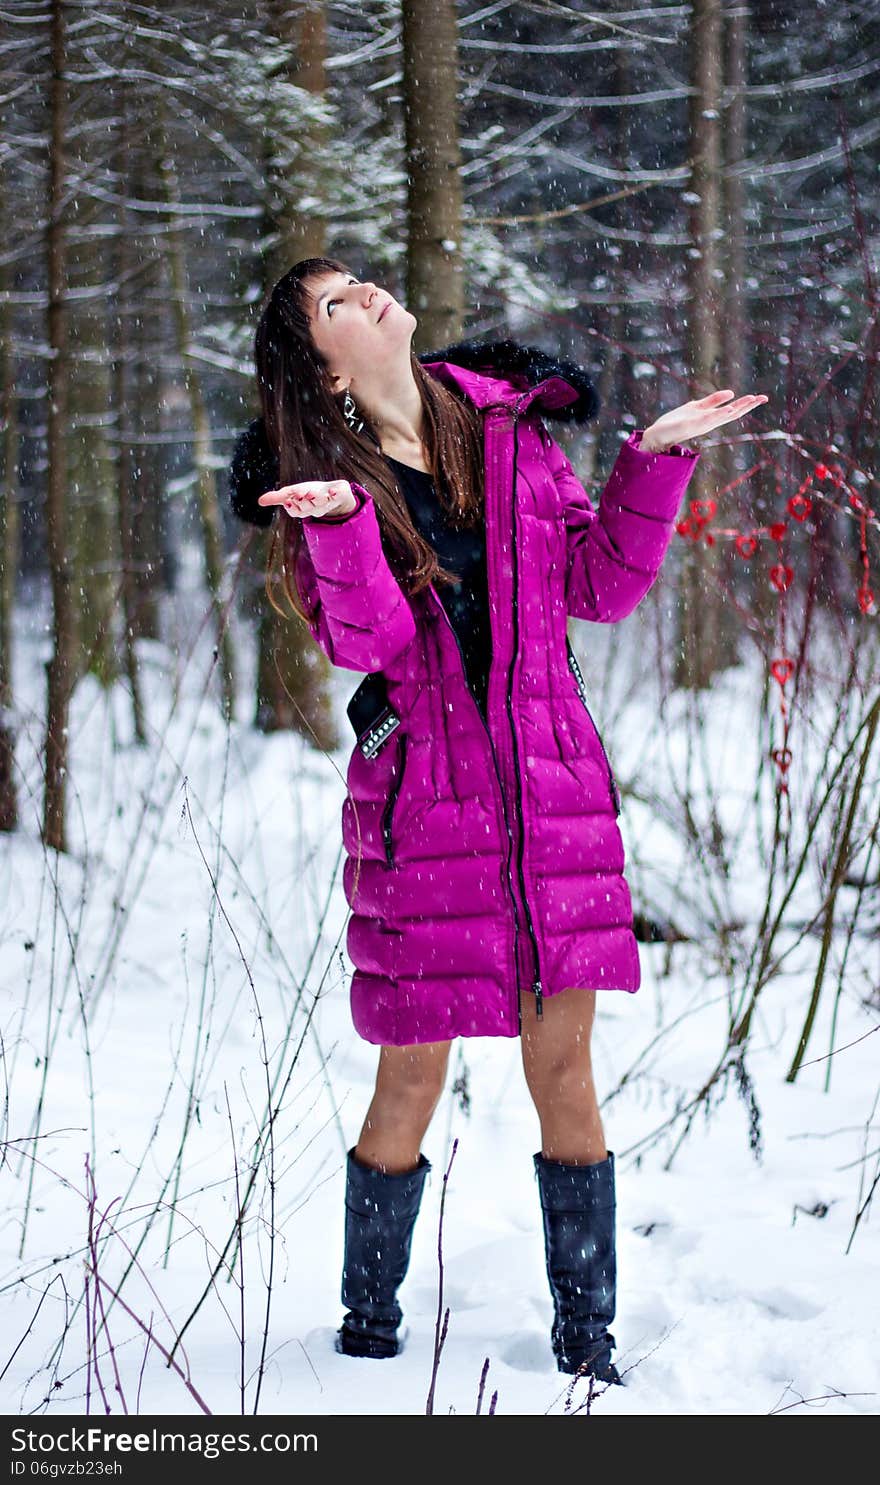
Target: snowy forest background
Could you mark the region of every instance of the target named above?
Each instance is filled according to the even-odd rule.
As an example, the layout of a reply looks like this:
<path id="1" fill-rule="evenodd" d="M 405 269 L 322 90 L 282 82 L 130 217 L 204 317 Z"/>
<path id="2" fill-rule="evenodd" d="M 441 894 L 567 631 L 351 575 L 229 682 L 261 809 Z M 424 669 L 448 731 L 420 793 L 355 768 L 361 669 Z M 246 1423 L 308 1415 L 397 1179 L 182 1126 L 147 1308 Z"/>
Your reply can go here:
<path id="1" fill-rule="evenodd" d="M 583 1411 L 553 1370 L 531 1155 L 538 1133 L 511 1043 L 462 1043 L 430 1136 L 434 1175 L 403 1299 L 413 1336 L 392 1372 L 335 1356 L 345 1151 L 360 1131 L 376 1060 L 349 1025 L 339 826 L 354 674 L 333 672 L 300 623 L 277 617 L 264 593 L 268 538 L 231 516 L 226 471 L 236 433 L 257 413 L 251 340 L 264 293 L 298 257 L 325 252 L 385 285 L 419 316 L 416 349 L 509 336 L 578 361 L 593 373 L 604 406 L 587 431 L 563 437 L 577 472 L 596 500 L 622 436 L 716 386 L 768 393 L 768 404 L 700 443 L 702 453 L 662 575 L 638 611 L 620 626 L 570 625 L 617 781 L 645 980 L 637 997 L 604 996 L 593 1041 L 596 1076 L 619 1179 L 620 1321 L 631 1386 L 587 1399 L 586 1411 L 876 1411 L 879 1324 L 872 1203 L 880 1173 L 876 1032 L 880 1026 L 878 313 L 879 9 L 869 0 L 704 0 L 627 8 L 617 3 L 264 0 L 150 6 L 121 0 L 13 0 L 0 17 L 0 413 L 0 931 L 4 1346 L 0 1356 L 0 1411 L 389 1412 L 475 1410 L 484 1382 L 497 1412 Z M 445 1289 L 436 1263 L 441 1176 L 455 1147 L 443 1214 Z"/>

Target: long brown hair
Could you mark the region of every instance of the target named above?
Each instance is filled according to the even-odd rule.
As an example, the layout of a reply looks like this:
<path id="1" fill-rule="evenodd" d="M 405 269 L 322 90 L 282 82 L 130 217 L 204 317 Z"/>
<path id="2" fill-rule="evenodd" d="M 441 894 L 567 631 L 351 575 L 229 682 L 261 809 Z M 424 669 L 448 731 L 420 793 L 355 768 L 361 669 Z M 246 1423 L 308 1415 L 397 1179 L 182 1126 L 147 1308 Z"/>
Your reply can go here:
<path id="1" fill-rule="evenodd" d="M 414 526 L 403 494 L 381 450 L 379 438 L 362 408 L 357 411 L 364 428 L 355 434 L 343 415 L 343 398 L 331 390 L 327 361 L 312 342 L 308 295 L 302 284 L 305 278 L 331 272 L 352 273 L 345 263 L 315 256 L 298 262 L 274 285 L 262 310 L 255 335 L 256 372 L 266 434 L 279 463 L 279 486 L 302 481 L 346 479 L 363 485 L 374 499 L 384 549 L 393 572 L 405 590 L 414 595 L 432 583 L 455 582 L 457 576 L 442 567 L 434 550 Z M 412 367 L 425 415 L 425 449 L 438 497 L 455 529 L 472 528 L 484 519 L 484 466 L 481 416 L 472 403 L 452 392 L 424 369 L 413 352 Z M 276 520 L 266 574 L 267 596 L 277 610 L 272 594 L 275 555 L 281 545 L 281 582 L 295 613 L 307 618 L 294 576 L 302 534 L 302 520 L 285 516 L 281 527 Z"/>

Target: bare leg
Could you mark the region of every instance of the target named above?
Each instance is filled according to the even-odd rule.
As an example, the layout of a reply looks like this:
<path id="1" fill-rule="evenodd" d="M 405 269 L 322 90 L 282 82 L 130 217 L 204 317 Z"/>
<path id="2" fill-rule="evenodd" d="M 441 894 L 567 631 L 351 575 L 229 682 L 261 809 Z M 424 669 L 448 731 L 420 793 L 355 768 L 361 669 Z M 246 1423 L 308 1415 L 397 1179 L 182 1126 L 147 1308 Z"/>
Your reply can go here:
<path id="1" fill-rule="evenodd" d="M 354 1153 L 358 1160 L 388 1174 L 397 1174 L 415 1169 L 418 1164 L 423 1139 L 443 1091 L 451 1042 L 447 1041 L 398 1047 L 381 1047 L 374 1094 Z"/>
<path id="2" fill-rule="evenodd" d="M 606 1159 L 607 1151 L 593 1079 L 590 1046 L 596 991 L 572 988 L 544 1000 L 542 1021 L 536 1020 L 534 995 L 522 993 L 522 1056 L 526 1080 L 541 1122 L 542 1153 L 546 1158 L 570 1164 L 592 1164 Z"/>

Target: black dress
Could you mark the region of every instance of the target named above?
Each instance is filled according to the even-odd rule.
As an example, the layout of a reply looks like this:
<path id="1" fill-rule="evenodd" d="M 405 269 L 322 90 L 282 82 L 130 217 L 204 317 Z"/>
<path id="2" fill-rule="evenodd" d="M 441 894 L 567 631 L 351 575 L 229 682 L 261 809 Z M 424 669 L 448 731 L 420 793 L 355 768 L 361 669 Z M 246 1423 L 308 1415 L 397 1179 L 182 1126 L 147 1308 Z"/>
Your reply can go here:
<path id="1" fill-rule="evenodd" d="M 467 530 L 455 530 L 449 525 L 446 511 L 437 496 L 431 474 L 386 456 L 406 500 L 413 523 L 420 534 L 434 549 L 442 566 L 458 575 L 457 584 L 437 584 L 437 590 L 461 646 L 468 683 L 485 719 L 491 647 L 485 531 L 483 525 Z"/>

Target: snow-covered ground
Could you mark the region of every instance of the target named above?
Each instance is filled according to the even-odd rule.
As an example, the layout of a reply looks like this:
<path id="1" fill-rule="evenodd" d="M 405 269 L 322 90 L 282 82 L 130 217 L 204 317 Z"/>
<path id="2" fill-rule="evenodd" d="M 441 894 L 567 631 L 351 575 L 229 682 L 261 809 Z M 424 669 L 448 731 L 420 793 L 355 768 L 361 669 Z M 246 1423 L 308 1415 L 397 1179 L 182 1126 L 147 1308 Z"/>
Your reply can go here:
<path id="1" fill-rule="evenodd" d="M 116 1374 L 131 1413 L 228 1413 L 253 1410 L 271 1285 L 260 1413 L 424 1413 L 431 1378 L 438 1307 L 437 1243 L 442 1177 L 457 1138 L 443 1221 L 444 1298 L 451 1315 L 436 1382 L 435 1412 L 474 1413 L 484 1361 L 489 1358 L 483 1412 L 496 1390 L 498 1414 L 560 1414 L 584 1401 L 587 1386 L 557 1373 L 548 1342 L 551 1313 L 532 1155 L 541 1142 L 515 1039 L 458 1041 L 445 1094 L 423 1147 L 433 1164 L 401 1297 L 409 1339 L 401 1356 L 383 1362 L 338 1357 L 331 1342 L 339 1320 L 345 1150 L 358 1138 L 379 1054 L 353 1031 L 348 1010 L 339 821 L 349 737 L 334 758 L 317 756 L 291 735 L 262 736 L 250 728 L 249 675 L 241 677 L 241 721 L 226 730 L 206 678 L 206 648 L 182 661 L 173 645 L 140 645 L 151 746 L 136 748 L 126 691 L 82 683 L 72 703 L 68 856 L 47 853 L 39 842 L 44 636 L 22 626 L 16 650 L 22 828 L 0 843 L 0 963 L 4 1137 L 0 1412 L 78 1412 L 121 1406 Z M 820 940 L 804 936 L 763 993 L 747 1047 L 753 1112 L 731 1078 L 698 1114 L 686 1138 L 674 1111 L 698 1091 L 723 1052 L 731 994 L 738 990 L 716 949 L 718 911 L 746 920 L 743 944 L 760 915 L 763 886 L 753 822 L 759 667 L 729 672 L 707 703 L 705 737 L 724 830 L 737 845 L 723 903 L 692 872 L 673 826 L 649 801 L 687 771 L 682 698 L 660 713 L 649 620 L 637 614 L 617 631 L 579 625 L 579 651 L 590 654 L 595 711 L 625 796 L 622 823 L 636 904 L 664 912 L 702 941 L 641 946 L 642 990 L 601 996 L 592 1046 L 608 1147 L 616 1153 L 618 1217 L 617 1363 L 628 1386 L 597 1391 L 592 1413 L 876 1413 L 880 1394 L 880 1293 L 876 1217 L 867 1198 L 878 1169 L 878 1055 L 877 942 L 856 944 L 837 1013 L 827 1092 L 833 991 L 823 994 L 805 1065 L 794 1084 L 785 1081 L 809 1000 Z M 106 1322 L 87 1366 L 95 1282 L 86 1287 L 92 1174 L 92 1246 Z M 220 1260 L 236 1254 L 235 1212 L 258 1168 L 242 1228 L 242 1270 L 209 1281 Z M 187 1383 L 147 1341 L 146 1327 L 166 1349 L 205 1296 L 175 1355 Z M 815 761 L 804 752 L 791 776 L 795 803 Z M 357 679 L 338 672 L 340 721 Z M 816 907 L 807 885 L 791 910 L 802 921 Z M 603 688 L 601 660 L 616 655 L 615 687 Z M 469 1103 L 452 1087 L 466 1075 Z"/>

